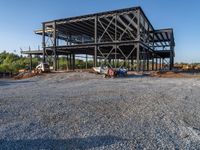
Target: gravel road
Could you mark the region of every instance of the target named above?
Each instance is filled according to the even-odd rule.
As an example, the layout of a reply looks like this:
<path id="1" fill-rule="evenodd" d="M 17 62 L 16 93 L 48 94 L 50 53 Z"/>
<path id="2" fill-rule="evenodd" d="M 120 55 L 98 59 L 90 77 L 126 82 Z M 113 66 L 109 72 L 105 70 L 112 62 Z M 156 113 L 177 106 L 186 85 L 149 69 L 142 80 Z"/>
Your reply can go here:
<path id="1" fill-rule="evenodd" d="M 98 75 L 87 73 L 53 73 L 22 80 L 0 80 L 0 150 L 30 149 L 34 150 L 41 149 L 49 150 L 54 149 L 90 149 L 94 150 L 109 149 L 117 150 L 148 149 L 187 149 L 200 149 L 200 79 L 166 78 L 143 77 L 139 76 L 127 78 L 105 79 Z"/>

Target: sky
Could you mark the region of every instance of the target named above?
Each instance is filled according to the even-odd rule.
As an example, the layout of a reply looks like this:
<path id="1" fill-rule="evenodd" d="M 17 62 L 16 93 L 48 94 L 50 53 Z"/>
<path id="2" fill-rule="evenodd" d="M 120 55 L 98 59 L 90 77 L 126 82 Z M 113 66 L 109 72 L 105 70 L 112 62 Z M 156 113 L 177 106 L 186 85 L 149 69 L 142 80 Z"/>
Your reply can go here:
<path id="1" fill-rule="evenodd" d="M 20 53 L 20 48 L 27 50 L 29 46 L 33 49 L 37 49 L 39 44 L 41 46 L 41 36 L 35 35 L 33 31 L 42 27 L 41 23 L 50 20 L 82 15 L 87 14 L 99 12 L 130 7 L 137 6 L 141 6 L 147 16 L 155 29 L 166 28 L 174 28 L 174 33 L 176 45 L 175 50 L 176 54 L 175 61 L 178 62 L 200 62 L 200 10 L 200 0 L 0 0 L 0 53 L 4 50 L 8 50 L 10 52 Z"/>

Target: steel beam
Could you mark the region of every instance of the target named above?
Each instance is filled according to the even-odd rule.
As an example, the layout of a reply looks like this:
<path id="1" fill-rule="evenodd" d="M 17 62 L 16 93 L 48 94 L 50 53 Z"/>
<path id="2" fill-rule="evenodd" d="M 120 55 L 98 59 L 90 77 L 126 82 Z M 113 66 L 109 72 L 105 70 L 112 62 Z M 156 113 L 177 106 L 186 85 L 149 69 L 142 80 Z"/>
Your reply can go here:
<path id="1" fill-rule="evenodd" d="M 133 19 L 134 21 L 135 16 L 131 19 L 132 21 L 130 21 L 128 25 L 125 23 L 124 22 L 119 16 L 118 20 L 121 21 L 119 22 L 123 24 L 125 28 L 119 39 L 120 40 L 122 40 L 122 38 L 127 31 L 128 31 L 128 32 L 133 39 L 135 39 L 135 37 L 132 32 L 131 30 L 133 30 L 130 26 L 132 23 Z"/>
<path id="2" fill-rule="evenodd" d="M 100 23 L 101 26 L 104 30 L 103 34 L 101 35 L 101 37 L 99 38 L 98 42 L 101 42 L 101 40 L 105 34 L 105 33 L 108 35 L 111 41 L 114 41 L 112 36 L 110 35 L 110 33 L 108 32 L 108 30 L 112 22 L 113 22 L 114 19 L 115 19 L 115 17 L 112 18 L 109 23 L 106 27 L 103 25 L 102 21 L 100 20 L 100 18 L 97 18 L 99 23 Z M 96 21 L 95 21 L 95 24 L 96 24 Z M 97 20 L 95 19 L 95 20 Z"/>

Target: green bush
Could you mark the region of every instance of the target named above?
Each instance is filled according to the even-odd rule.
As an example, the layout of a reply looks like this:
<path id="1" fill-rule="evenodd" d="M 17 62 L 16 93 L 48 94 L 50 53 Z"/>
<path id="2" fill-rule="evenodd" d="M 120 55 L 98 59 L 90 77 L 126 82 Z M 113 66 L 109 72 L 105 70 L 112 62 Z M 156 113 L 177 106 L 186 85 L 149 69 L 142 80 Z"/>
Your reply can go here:
<path id="1" fill-rule="evenodd" d="M 0 72 L 10 72 L 14 73 L 18 72 L 19 69 L 24 69 L 28 66 L 30 66 L 30 59 L 27 57 L 21 57 L 18 55 L 4 51 L 5 52 L 0 53 Z M 40 61 L 40 58 L 38 57 L 34 57 L 32 60 L 33 67 L 36 67 L 37 66 L 39 61 Z"/>

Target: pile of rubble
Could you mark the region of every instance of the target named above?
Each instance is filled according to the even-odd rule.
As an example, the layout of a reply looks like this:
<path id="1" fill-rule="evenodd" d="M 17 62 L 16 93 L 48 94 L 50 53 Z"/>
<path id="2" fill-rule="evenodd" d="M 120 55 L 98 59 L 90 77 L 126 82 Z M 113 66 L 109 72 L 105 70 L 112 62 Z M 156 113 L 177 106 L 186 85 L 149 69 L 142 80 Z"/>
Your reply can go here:
<path id="1" fill-rule="evenodd" d="M 20 72 L 13 78 L 16 79 L 20 79 L 29 78 L 40 74 L 44 72 L 50 72 L 50 67 L 48 63 L 44 63 L 42 62 L 37 66 L 36 67 L 34 70 L 28 70 L 24 69 L 18 71 Z"/>
<path id="2" fill-rule="evenodd" d="M 153 71 L 155 72 L 151 72 L 150 75 L 151 77 L 155 77 L 170 78 L 200 78 L 200 75 L 196 75 L 192 74 L 179 72 L 169 71 Z"/>
<path id="3" fill-rule="evenodd" d="M 104 75 L 104 77 L 111 77 L 109 78 L 118 77 L 123 77 L 127 76 L 127 74 L 128 70 L 122 67 L 122 68 L 115 69 L 107 67 L 108 66 L 102 66 L 98 67 L 93 67 L 93 71 L 96 73 Z"/>
<path id="4" fill-rule="evenodd" d="M 14 79 L 18 80 L 21 79 L 30 78 L 40 74 L 38 71 L 34 70 L 30 71 L 27 71 L 23 70 L 25 71 L 20 71 L 15 77 L 14 75 Z"/>

